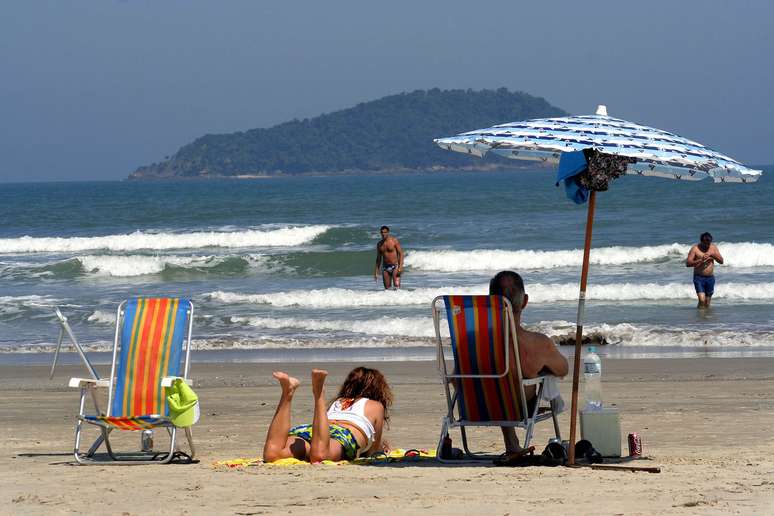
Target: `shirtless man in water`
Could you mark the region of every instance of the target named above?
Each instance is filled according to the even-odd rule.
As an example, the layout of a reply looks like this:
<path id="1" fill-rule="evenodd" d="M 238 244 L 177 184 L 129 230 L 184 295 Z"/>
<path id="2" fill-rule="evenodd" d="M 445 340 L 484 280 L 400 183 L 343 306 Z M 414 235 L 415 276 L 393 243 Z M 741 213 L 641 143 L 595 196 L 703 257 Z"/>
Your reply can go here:
<path id="1" fill-rule="evenodd" d="M 686 262 L 686 267 L 694 267 L 693 276 L 693 281 L 698 300 L 697 308 L 707 308 L 710 306 L 711 298 L 714 292 L 715 281 L 714 274 L 714 261 L 722 265 L 724 261 L 716 245 L 711 243 L 713 239 L 711 233 L 705 232 L 700 235 L 700 242 L 692 247 L 689 252 Z"/>
<path id="2" fill-rule="evenodd" d="M 502 271 L 495 275 L 490 282 L 489 295 L 497 295 L 505 297 L 511 302 L 519 347 L 519 357 L 523 378 L 534 378 L 541 374 L 548 373 L 562 378 L 568 374 L 568 362 L 551 339 L 542 333 L 530 331 L 524 328 L 521 323 L 521 315 L 528 302 L 528 296 L 525 292 L 523 280 L 520 275 L 512 271 Z M 528 451 L 521 448 L 513 427 L 502 427 L 502 431 L 506 449 L 506 456 L 520 455 Z M 534 388 L 526 391 L 527 400 L 533 399 L 536 394 Z"/>
<path id="3" fill-rule="evenodd" d="M 388 226 L 381 226 L 380 230 L 381 238 L 376 247 L 377 252 L 376 261 L 374 272 L 374 279 L 378 278 L 380 268 L 385 289 L 396 288 L 400 288 L 400 278 L 403 268 L 404 254 L 398 239 L 390 235 L 390 230 Z"/>

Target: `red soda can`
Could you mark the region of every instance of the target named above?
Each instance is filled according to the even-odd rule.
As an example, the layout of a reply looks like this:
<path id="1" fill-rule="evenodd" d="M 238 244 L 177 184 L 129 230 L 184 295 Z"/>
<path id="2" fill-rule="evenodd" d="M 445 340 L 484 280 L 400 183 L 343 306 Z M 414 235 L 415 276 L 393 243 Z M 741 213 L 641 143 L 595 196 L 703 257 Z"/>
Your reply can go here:
<path id="1" fill-rule="evenodd" d="M 629 457 L 638 457 L 642 455 L 642 443 L 640 435 L 637 433 L 628 433 L 628 439 Z"/>

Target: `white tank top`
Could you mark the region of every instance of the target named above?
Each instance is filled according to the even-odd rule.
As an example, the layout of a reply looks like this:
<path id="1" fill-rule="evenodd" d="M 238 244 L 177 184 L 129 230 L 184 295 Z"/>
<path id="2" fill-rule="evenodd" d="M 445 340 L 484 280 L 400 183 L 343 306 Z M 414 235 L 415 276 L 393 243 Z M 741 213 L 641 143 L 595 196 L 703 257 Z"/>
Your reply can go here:
<path id="1" fill-rule="evenodd" d="M 365 406 L 369 400 L 368 398 L 358 398 L 352 405 L 345 410 L 342 406 L 342 399 L 338 398 L 331 406 L 328 410 L 327 415 L 329 420 L 345 421 L 352 424 L 362 431 L 367 439 L 367 444 L 362 450 L 358 450 L 358 454 L 364 453 L 371 448 L 375 434 L 375 430 L 371 422 L 365 415 Z"/>

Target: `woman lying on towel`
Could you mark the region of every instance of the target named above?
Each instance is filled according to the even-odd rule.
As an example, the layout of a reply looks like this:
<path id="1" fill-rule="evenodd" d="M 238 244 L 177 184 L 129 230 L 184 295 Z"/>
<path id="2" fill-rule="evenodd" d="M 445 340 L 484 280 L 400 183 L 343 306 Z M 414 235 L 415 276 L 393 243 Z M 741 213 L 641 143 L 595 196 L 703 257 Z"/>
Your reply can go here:
<path id="1" fill-rule="evenodd" d="M 383 375 L 377 370 L 359 366 L 351 371 L 339 391 L 337 398 L 328 407 L 325 400 L 324 387 L 327 371 L 313 368 L 311 375 L 314 404 L 313 423 L 291 427 L 291 404 L 294 393 L 300 382 L 284 372 L 277 371 L 272 374 L 280 383 L 282 392 L 274 417 L 269 427 L 263 452 L 264 462 L 271 462 L 290 457 L 311 462 L 349 460 L 387 450 L 382 438 L 382 429 L 389 418 L 388 410 L 392 403 L 392 392 Z"/>

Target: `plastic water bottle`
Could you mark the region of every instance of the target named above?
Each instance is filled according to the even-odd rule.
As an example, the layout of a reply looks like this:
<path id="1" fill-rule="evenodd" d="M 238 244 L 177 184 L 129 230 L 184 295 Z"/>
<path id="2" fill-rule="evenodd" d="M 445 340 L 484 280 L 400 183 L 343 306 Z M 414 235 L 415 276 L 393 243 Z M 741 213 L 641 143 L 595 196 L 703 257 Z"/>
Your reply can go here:
<path id="1" fill-rule="evenodd" d="M 602 409 L 602 395 L 601 380 L 602 374 L 601 359 L 596 353 L 596 347 L 589 346 L 583 360 L 584 394 L 584 398 L 583 409 L 589 411 L 597 411 Z"/>

